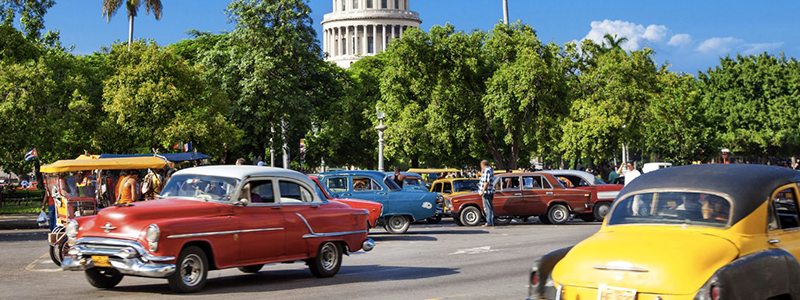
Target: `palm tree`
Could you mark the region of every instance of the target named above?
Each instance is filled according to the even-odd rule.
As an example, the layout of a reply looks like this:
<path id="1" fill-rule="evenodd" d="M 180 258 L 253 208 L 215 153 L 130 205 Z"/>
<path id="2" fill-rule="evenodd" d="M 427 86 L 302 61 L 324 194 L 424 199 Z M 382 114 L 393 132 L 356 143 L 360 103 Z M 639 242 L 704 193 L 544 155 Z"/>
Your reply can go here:
<path id="1" fill-rule="evenodd" d="M 621 45 L 629 40 L 628 39 L 627 37 L 622 37 L 618 38 L 616 34 L 612 35 L 608 33 L 604 35 L 603 46 L 606 50 L 613 50 L 617 49 L 622 50 Z"/>
<path id="2" fill-rule="evenodd" d="M 127 8 L 129 23 L 128 52 L 129 51 L 133 40 L 134 19 L 137 15 L 138 8 L 144 3 L 146 7 L 146 14 L 149 14 L 151 8 L 157 21 L 160 20 L 162 12 L 162 4 L 160 0 L 103 0 L 103 17 L 107 17 L 107 22 L 110 22 L 111 17 L 115 14 L 124 2 Z"/>

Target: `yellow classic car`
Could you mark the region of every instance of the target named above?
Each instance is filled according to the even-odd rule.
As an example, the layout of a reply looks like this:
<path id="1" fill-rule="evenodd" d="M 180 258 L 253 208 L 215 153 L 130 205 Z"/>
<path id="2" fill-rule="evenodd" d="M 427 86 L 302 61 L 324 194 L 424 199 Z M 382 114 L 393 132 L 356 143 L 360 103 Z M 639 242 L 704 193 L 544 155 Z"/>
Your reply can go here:
<path id="1" fill-rule="evenodd" d="M 800 266 L 796 257 L 800 254 L 800 215 L 798 211 L 800 172 L 785 168 L 756 165 L 695 165 L 665 169 L 642 175 L 623 189 L 614 203 L 599 232 L 574 246 L 549 253 L 534 262 L 529 275 L 529 299 L 675 300 L 680 299 L 710 300 L 725 299 L 759 300 L 800 299 Z"/>
<path id="2" fill-rule="evenodd" d="M 444 196 L 451 196 L 458 195 L 471 192 L 472 191 L 477 191 L 479 179 L 471 178 L 446 178 L 444 179 L 439 179 L 433 182 L 430 189 L 430 192 L 436 192 L 441 194 Z"/>

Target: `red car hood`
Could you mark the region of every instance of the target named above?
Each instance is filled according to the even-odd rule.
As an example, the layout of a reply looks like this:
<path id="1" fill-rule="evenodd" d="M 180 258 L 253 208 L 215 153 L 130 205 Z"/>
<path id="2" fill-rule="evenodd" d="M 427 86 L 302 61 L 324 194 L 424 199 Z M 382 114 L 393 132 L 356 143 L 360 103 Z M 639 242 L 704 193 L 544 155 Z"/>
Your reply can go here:
<path id="1" fill-rule="evenodd" d="M 178 199 L 162 199 L 153 201 L 137 202 L 130 206 L 114 206 L 100 210 L 97 215 L 81 223 L 79 237 L 89 236 L 115 238 L 133 240 L 138 239 L 144 232 L 148 225 L 164 220 L 172 220 L 189 217 L 215 216 L 230 213 L 229 206 L 221 203 Z M 101 227 L 106 225 L 117 228 L 106 231 Z"/>

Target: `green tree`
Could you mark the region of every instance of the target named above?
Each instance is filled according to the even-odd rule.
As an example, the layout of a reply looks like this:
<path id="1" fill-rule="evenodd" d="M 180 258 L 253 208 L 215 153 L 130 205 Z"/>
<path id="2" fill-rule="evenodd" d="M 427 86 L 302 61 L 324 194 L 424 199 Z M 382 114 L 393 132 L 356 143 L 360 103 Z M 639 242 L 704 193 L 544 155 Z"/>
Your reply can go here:
<path id="1" fill-rule="evenodd" d="M 690 164 L 694 161 L 704 161 L 714 156 L 717 150 L 716 135 L 713 125 L 714 118 L 708 116 L 709 108 L 703 100 L 702 94 L 697 79 L 691 75 L 681 75 L 662 70 L 658 75 L 660 93 L 653 98 L 648 108 L 648 114 L 645 124 L 645 145 L 659 160 L 680 164 Z"/>
<path id="2" fill-rule="evenodd" d="M 800 132 L 798 128 L 800 121 L 800 84 L 800 65 L 796 59 L 762 53 L 758 55 L 727 57 L 720 59 L 720 65 L 703 73 L 699 77 L 702 83 L 703 99 L 707 103 L 709 112 L 715 121 L 720 146 L 730 148 L 736 155 L 763 156 L 775 156 L 780 155 L 793 156 L 800 152 Z"/>
<path id="3" fill-rule="evenodd" d="M 326 165 L 339 166 L 355 166 L 368 169 L 375 169 L 377 161 L 377 132 L 373 127 L 373 123 L 376 117 L 376 105 L 380 97 L 380 82 L 385 63 L 382 56 L 372 57 L 368 56 L 354 63 L 349 69 L 345 70 L 332 65 L 331 67 L 340 70 L 337 78 L 341 85 L 341 95 L 330 95 L 323 109 L 319 109 L 314 120 L 314 129 L 308 134 L 306 160 L 309 166 L 318 165 L 323 159 Z"/>
<path id="4" fill-rule="evenodd" d="M 424 164 L 432 166 L 474 164 L 476 159 L 490 155 L 488 149 L 480 143 L 486 123 L 483 119 L 482 101 L 486 88 L 485 82 L 491 74 L 482 48 L 487 33 L 476 31 L 470 33 L 456 32 L 452 25 L 435 26 L 427 33 L 414 28 L 404 32 L 402 39 L 395 39 L 384 54 L 386 63 L 381 82 L 381 100 L 378 105 L 387 114 L 386 155 L 398 161 L 404 161 L 414 167 Z"/>
<path id="5" fill-rule="evenodd" d="M 152 9 L 156 20 L 160 20 L 162 13 L 162 4 L 160 0 L 103 0 L 102 5 L 103 13 L 103 17 L 107 18 L 107 22 L 110 22 L 111 17 L 121 8 L 124 3 L 127 11 L 129 24 L 128 49 L 130 51 L 133 41 L 134 19 L 138 14 L 138 10 L 141 4 L 145 4 L 146 10 L 146 14 L 149 14 Z"/>
<path id="6" fill-rule="evenodd" d="M 55 4 L 55 0 L 0 0 L 0 20 L 5 24 L 12 25 L 19 13 L 20 26 L 22 31 L 27 38 L 32 41 L 39 41 L 42 37 L 41 33 L 44 28 L 44 16 L 49 8 Z"/>
<path id="7" fill-rule="evenodd" d="M 612 51 L 593 54 L 583 66 L 579 75 L 580 84 L 575 88 L 576 98 L 572 105 L 570 117 L 562 124 L 564 135 L 561 140 L 560 147 L 567 158 L 585 158 L 601 160 L 609 159 L 615 156 L 624 142 L 631 149 L 642 149 L 643 145 L 644 123 L 649 103 L 657 90 L 657 68 L 653 59 L 653 51 L 647 48 L 629 53 L 623 51 Z M 585 40 L 581 48 L 588 49 L 597 49 L 596 45 L 591 40 Z"/>
<path id="8" fill-rule="evenodd" d="M 85 150 L 92 151 L 96 150 L 91 143 L 91 138 L 99 123 L 101 112 L 100 93 L 102 89 L 100 83 L 102 76 L 88 61 L 63 51 L 63 49 L 43 48 L 34 41 L 29 40 L 16 49 L 37 49 L 32 53 L 20 55 L 14 59 L 0 59 L 0 113 L 4 116 L 0 121 L 0 127 L 8 129 L 0 132 L 0 168 L 19 174 L 29 171 L 32 165 L 23 161 L 23 153 L 32 148 L 37 148 L 43 162 L 48 162 L 64 158 L 73 158 Z M 0 25 L 0 32 L 8 29 L 7 25 Z"/>
<path id="9" fill-rule="evenodd" d="M 335 84 L 335 73 L 323 59 L 309 13 L 310 9 L 304 0 L 284 0 L 262 1 L 234 0 L 227 6 L 229 17 L 235 24 L 235 29 L 219 41 L 212 50 L 205 53 L 202 60 L 207 69 L 207 78 L 214 86 L 218 86 L 233 101 L 229 119 L 244 131 L 244 136 L 237 148 L 236 154 L 249 157 L 259 157 L 269 155 L 268 150 L 286 142 L 293 159 L 299 148 L 299 142 L 311 129 L 312 120 L 318 109 L 325 107 L 328 96 L 341 93 L 339 84 Z"/>
<path id="10" fill-rule="evenodd" d="M 111 153 L 151 153 L 152 149 L 169 150 L 176 141 L 193 142 L 198 149 L 207 154 L 218 157 L 223 154 L 225 144 L 235 144 L 242 133 L 226 120 L 225 115 L 229 106 L 229 102 L 203 80 L 202 71 L 191 66 L 168 48 L 163 48 L 152 43 L 134 42 L 130 51 L 125 51 L 122 45 L 113 45 L 106 59 L 111 70 L 109 78 L 105 80 L 103 89 L 104 111 L 107 115 L 94 141 L 98 148 Z"/>

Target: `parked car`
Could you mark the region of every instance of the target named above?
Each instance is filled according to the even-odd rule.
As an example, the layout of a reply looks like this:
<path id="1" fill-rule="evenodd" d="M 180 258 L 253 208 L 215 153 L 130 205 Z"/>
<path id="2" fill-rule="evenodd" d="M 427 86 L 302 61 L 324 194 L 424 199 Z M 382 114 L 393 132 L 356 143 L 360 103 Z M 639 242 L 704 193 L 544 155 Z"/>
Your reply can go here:
<path id="1" fill-rule="evenodd" d="M 434 181 L 429 191 L 439 193 L 444 196 L 452 196 L 472 192 L 476 192 L 478 188 L 479 179 L 469 178 L 447 178 L 445 179 L 441 179 Z"/>
<path id="2" fill-rule="evenodd" d="M 530 271 L 529 299 L 698 299 L 708 300 L 725 299 L 800 299 L 800 266 L 798 259 L 800 252 L 800 215 L 798 208 L 800 172 L 786 168 L 758 165 L 695 165 L 669 168 L 642 175 L 622 190 L 599 232 L 572 247 L 554 251 L 535 261 Z"/>
<path id="3" fill-rule="evenodd" d="M 341 203 L 345 204 L 353 208 L 366 210 L 369 215 L 369 220 L 368 224 L 369 228 L 375 228 L 378 226 L 383 226 L 385 223 L 381 216 L 383 213 L 383 205 L 377 202 L 371 201 L 354 199 L 336 198 L 330 197 L 320 183 L 316 176 L 309 176 L 315 184 L 316 190 L 321 199 L 326 199 L 329 201 Z"/>
<path id="4" fill-rule="evenodd" d="M 509 173 L 497 175 L 495 185 L 496 191 L 493 202 L 495 214 L 497 218 L 495 223 L 504 224 L 510 223 L 513 218 L 519 218 L 526 219 L 533 216 L 538 216 L 542 223 L 563 224 L 569 221 L 571 214 L 580 214 L 590 209 L 590 193 L 583 190 L 564 188 L 553 175 L 545 173 L 535 172 L 533 173 Z M 475 192 L 453 196 L 445 197 L 445 206 L 458 225 L 475 226 L 479 225 L 485 217 L 483 211 L 483 203 L 481 197 Z"/>
<path id="5" fill-rule="evenodd" d="M 591 202 L 593 205 L 589 210 L 579 215 L 581 219 L 588 222 L 593 221 L 597 221 L 602 222 L 607 214 L 613 201 L 624 186 L 620 184 L 608 184 L 603 181 L 592 174 L 587 172 L 575 170 L 549 170 L 540 172 L 551 174 L 556 177 L 566 179 L 574 188 L 591 192 Z"/>
<path id="6" fill-rule="evenodd" d="M 340 270 L 343 253 L 373 249 L 374 243 L 367 235 L 367 212 L 320 198 L 314 190 L 314 183 L 306 176 L 298 172 L 283 169 L 249 166 L 209 166 L 186 169 L 176 172 L 167 183 L 158 200 L 116 206 L 103 209 L 95 216 L 76 218 L 67 224 L 65 231 L 73 247 L 61 263 L 64 270 L 84 271 L 90 284 L 99 288 L 111 288 L 117 285 L 124 276 L 167 278 L 171 289 L 180 292 L 193 292 L 201 290 L 206 283 L 208 270 L 236 268 L 246 273 L 256 273 L 266 264 L 284 262 L 305 261 L 315 277 L 332 277 Z"/>
<path id="7" fill-rule="evenodd" d="M 440 207 L 441 200 L 437 194 L 424 191 L 402 190 L 382 172 L 374 171 L 339 171 L 319 174 L 319 179 L 327 193 L 334 198 L 349 198 L 373 201 L 383 204 L 383 216 L 386 221 L 385 229 L 389 232 L 395 234 L 401 234 L 407 232 L 411 223 L 415 221 L 428 220 L 434 223 L 441 220 Z"/>
<path id="8" fill-rule="evenodd" d="M 643 173 L 647 173 L 661 169 L 672 167 L 672 163 L 656 162 L 658 163 L 645 163 L 642 167 L 642 171 Z"/>

